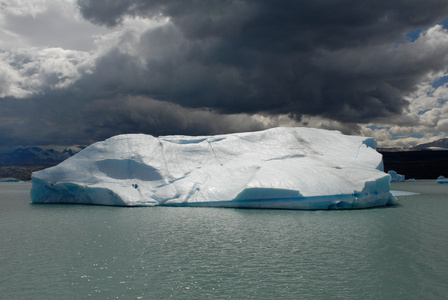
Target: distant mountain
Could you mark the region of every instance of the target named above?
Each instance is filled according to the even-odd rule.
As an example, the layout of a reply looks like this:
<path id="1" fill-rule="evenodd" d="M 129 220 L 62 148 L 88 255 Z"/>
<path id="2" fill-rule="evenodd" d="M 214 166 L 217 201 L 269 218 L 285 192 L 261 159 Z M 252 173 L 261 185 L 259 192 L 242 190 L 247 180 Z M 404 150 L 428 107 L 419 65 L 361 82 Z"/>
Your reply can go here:
<path id="1" fill-rule="evenodd" d="M 380 152 L 407 152 L 414 151 L 435 150 L 444 150 L 448 151 L 448 138 L 443 138 L 445 139 L 440 139 L 432 142 L 419 144 L 413 147 L 400 147 L 378 148 L 376 149 Z"/>
<path id="2" fill-rule="evenodd" d="M 406 179 L 414 178 L 415 179 L 435 179 L 441 175 L 448 176 L 448 139 L 441 139 L 429 143 L 425 143 L 412 147 L 404 148 L 400 147 L 390 148 L 379 148 L 376 150 L 383 155 L 383 161 L 385 172 L 393 170 L 400 174 L 405 175 Z"/>
<path id="3" fill-rule="evenodd" d="M 414 147 L 413 149 L 416 150 L 422 150 L 426 149 L 435 150 L 448 150 L 448 138 L 443 138 L 445 139 L 439 139 L 439 140 L 428 143 L 420 144 Z"/>
<path id="4" fill-rule="evenodd" d="M 35 165 L 39 164 L 44 165 L 53 165 L 61 162 L 66 159 L 75 154 L 84 148 L 84 146 L 73 146 L 60 149 L 56 149 L 48 147 L 32 147 L 18 148 L 13 151 L 9 153 L 0 153 L 0 164 L 5 166 L 18 165 Z"/>
<path id="5" fill-rule="evenodd" d="M 383 148 L 379 147 L 375 149 L 380 153 L 385 152 L 402 152 L 413 151 L 413 148 L 397 147 L 393 147 Z"/>
<path id="6" fill-rule="evenodd" d="M 441 175 L 448 176 L 448 150 L 439 150 L 421 149 L 423 150 L 405 151 L 400 152 L 396 151 L 379 151 L 383 156 L 383 163 L 385 172 L 393 170 L 400 174 L 405 175 L 406 179 L 414 178 L 415 179 L 436 179 Z"/>

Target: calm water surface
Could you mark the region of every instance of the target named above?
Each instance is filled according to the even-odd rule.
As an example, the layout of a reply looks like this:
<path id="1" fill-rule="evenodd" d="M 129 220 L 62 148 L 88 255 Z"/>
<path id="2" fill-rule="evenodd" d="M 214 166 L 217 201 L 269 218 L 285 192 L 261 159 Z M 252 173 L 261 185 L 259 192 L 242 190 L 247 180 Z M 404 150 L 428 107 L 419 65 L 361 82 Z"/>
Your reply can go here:
<path id="1" fill-rule="evenodd" d="M 438 185 L 431 181 L 418 181 L 393 184 L 392 189 L 416 192 L 421 195 L 399 197 L 401 205 L 393 207 L 348 211 L 299 211 L 172 207 L 128 208 L 79 205 L 32 205 L 29 195 L 31 184 L 0 183 L 0 299 L 274 299 L 447 299 L 448 292 L 448 185 Z"/>

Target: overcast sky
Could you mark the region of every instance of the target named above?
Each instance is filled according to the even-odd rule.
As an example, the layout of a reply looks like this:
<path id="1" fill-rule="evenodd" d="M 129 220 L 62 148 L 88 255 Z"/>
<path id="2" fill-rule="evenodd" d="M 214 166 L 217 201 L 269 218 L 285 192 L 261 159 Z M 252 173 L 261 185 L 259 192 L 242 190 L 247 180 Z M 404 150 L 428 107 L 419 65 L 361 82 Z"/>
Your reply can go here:
<path id="1" fill-rule="evenodd" d="M 345 133 L 375 137 L 380 146 L 407 146 L 447 137 L 448 129 L 448 0 L 360 0 L 356 1 L 342 0 L 195 0 L 1 0 L 0 7 L 0 152 L 17 146 L 40 145 L 85 145 L 122 133 L 145 133 L 155 135 L 179 134 L 202 135 L 258 130 L 278 126 L 303 126 L 339 130 Z"/>

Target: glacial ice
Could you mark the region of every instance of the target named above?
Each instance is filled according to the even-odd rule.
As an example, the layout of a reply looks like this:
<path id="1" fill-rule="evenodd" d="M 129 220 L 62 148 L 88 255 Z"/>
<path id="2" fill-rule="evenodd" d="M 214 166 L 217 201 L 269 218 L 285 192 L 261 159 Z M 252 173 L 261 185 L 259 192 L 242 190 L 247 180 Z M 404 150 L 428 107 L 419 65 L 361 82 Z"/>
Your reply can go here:
<path id="1" fill-rule="evenodd" d="M 193 206 L 251 208 L 307 209 L 342 209 L 363 208 L 396 204 L 397 200 L 390 192 L 390 176 L 383 172 L 382 156 L 375 149 L 375 141 L 371 138 L 344 135 L 337 131 L 303 128 L 275 128 L 262 131 L 211 136 L 164 136 L 156 137 L 140 134 L 119 135 L 94 144 L 54 167 L 32 173 L 31 199 L 33 203 L 71 203 L 128 206 Z"/>
<path id="2" fill-rule="evenodd" d="M 397 172 L 393 170 L 389 170 L 388 173 L 391 177 L 391 182 L 404 182 L 405 180 L 405 176 L 401 174 L 398 174 Z"/>
<path id="3" fill-rule="evenodd" d="M 437 178 L 436 183 L 443 184 L 444 184 L 448 183 L 448 178 L 446 178 L 442 175 L 441 175 Z"/>

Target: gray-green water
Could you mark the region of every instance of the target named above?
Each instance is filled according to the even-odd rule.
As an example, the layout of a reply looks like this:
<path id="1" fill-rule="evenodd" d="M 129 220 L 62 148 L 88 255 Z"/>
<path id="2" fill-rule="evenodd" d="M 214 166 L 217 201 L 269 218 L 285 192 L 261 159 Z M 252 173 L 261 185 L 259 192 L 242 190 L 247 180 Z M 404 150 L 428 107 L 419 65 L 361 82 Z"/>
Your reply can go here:
<path id="1" fill-rule="evenodd" d="M 31 205 L 29 195 L 30 184 L 0 183 L 0 299 L 275 299 L 446 299 L 448 292 L 448 185 L 436 185 L 433 180 L 392 184 L 394 190 L 417 192 L 421 195 L 399 197 L 401 205 L 387 208 L 347 211 L 250 210 L 236 209 L 172 207 L 130 208 L 75 205 Z"/>

